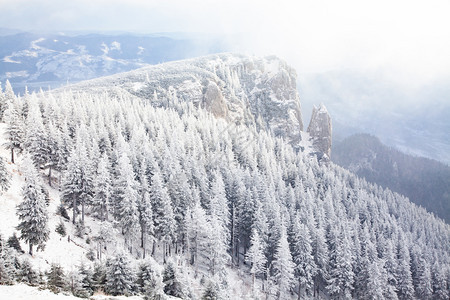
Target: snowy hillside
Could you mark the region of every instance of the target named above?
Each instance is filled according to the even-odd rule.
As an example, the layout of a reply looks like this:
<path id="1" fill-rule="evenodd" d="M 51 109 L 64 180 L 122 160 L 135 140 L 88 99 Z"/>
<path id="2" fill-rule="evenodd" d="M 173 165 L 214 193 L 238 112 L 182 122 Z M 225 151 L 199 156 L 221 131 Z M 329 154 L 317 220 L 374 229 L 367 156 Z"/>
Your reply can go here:
<path id="1" fill-rule="evenodd" d="M 83 82 L 59 90 L 79 91 L 100 94 L 106 91 L 113 93 L 128 93 L 143 100 L 151 102 L 153 106 L 164 107 L 173 107 L 174 99 L 184 102 L 193 103 L 195 107 L 202 107 L 213 113 L 217 117 L 221 117 L 232 123 L 243 124 L 270 131 L 276 136 L 285 137 L 296 149 L 301 138 L 300 132 L 303 128 L 302 115 L 299 96 L 296 87 L 296 72 L 284 61 L 274 56 L 262 58 L 226 53 L 150 66 L 128 72 Z"/>
<path id="2" fill-rule="evenodd" d="M 295 72 L 277 58 L 252 58 L 225 54 L 148 68 L 74 85 L 69 89 L 15 97 L 8 87 L 0 96 L 0 118 L 3 137 L 0 164 L 1 211 L 0 284 L 27 284 L 84 297 L 101 294 L 135 296 L 151 299 L 424 299 L 447 299 L 449 295 L 450 249 L 450 226 L 410 202 L 403 196 L 369 183 L 328 161 L 321 161 L 312 155 L 314 144 L 301 129 L 301 119 L 297 113 L 300 105 L 295 86 Z M 18 291 L 13 287 L 4 290 L 14 294 Z M 15 231 L 21 242 L 10 235 Z M 327 128 L 332 129 L 326 116 Z"/>
<path id="3" fill-rule="evenodd" d="M 129 33 L 115 34 L 82 34 L 14 32 L 0 36 L 0 81 L 10 80 L 14 85 L 17 92 L 23 93 L 25 86 L 32 90 L 41 88 L 56 87 L 70 83 L 131 70 L 150 64 L 154 64 L 207 54 L 226 50 L 220 41 L 214 39 L 200 40 L 188 36 L 181 38 L 157 35 L 138 35 Z"/>

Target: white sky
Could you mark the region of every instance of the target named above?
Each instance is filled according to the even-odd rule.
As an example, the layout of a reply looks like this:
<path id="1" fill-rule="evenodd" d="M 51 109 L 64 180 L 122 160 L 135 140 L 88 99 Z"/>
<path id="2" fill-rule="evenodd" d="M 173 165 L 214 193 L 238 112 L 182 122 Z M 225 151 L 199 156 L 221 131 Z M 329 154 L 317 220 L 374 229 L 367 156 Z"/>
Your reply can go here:
<path id="1" fill-rule="evenodd" d="M 450 75 L 450 0 L 425 0 L 421 1 L 385 0 L 368 1 L 362 0 L 323 0 L 299 1 L 275 0 L 270 1 L 240 0 L 97 0 L 0 0 L 0 27 L 32 30 L 113 30 L 147 32 L 187 32 L 228 34 L 241 37 L 236 47 L 245 52 L 258 55 L 275 54 L 285 59 L 302 72 L 319 72 L 341 68 L 370 69 L 382 69 L 400 83 L 422 85 Z"/>

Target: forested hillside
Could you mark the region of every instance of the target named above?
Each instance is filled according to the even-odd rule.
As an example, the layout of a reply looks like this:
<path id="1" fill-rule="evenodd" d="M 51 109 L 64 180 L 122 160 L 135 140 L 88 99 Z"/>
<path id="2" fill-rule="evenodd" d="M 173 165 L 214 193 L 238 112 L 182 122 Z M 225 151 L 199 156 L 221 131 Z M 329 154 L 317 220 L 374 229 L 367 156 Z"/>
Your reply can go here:
<path id="1" fill-rule="evenodd" d="M 450 227 L 401 195 L 367 182 L 333 163 L 318 163 L 315 156 L 296 150 L 286 141 L 252 122 L 237 124 L 218 117 L 191 102 L 180 101 L 175 95 L 158 100 L 158 108 L 152 105 L 152 98 L 140 98 L 117 89 L 98 93 L 63 91 L 34 94 L 15 97 L 9 85 L 0 96 L 1 120 L 5 129 L 4 142 L 9 154 L 1 159 L 0 169 L 2 190 L 8 191 L 11 176 L 23 184 L 20 204 L 17 208 L 18 224 L 12 224 L 20 241 L 2 235 L 0 259 L 0 284 L 23 282 L 85 297 L 102 291 L 110 295 L 141 295 L 148 299 L 162 299 L 169 296 L 187 299 L 302 299 L 314 297 L 324 299 L 448 299 L 450 268 Z M 62 238 L 58 243 L 79 244 L 87 260 L 65 268 L 50 259 L 45 269 L 38 270 L 33 263 L 40 250 L 46 256 L 45 245 L 55 240 L 55 229 Z M 17 164 L 20 174 L 7 171 Z"/>

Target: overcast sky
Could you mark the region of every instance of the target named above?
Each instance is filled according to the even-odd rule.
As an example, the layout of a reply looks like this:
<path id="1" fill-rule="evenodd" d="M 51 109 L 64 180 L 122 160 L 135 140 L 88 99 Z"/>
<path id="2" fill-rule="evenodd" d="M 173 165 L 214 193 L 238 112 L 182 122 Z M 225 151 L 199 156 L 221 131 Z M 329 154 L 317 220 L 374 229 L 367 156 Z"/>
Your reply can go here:
<path id="1" fill-rule="evenodd" d="M 143 32 L 188 32 L 226 34 L 241 37 L 238 48 L 247 53 L 260 55 L 275 54 L 285 59 L 302 72 L 319 72 L 341 68 L 374 69 L 382 68 L 396 80 L 404 84 L 423 84 L 450 75 L 450 0 L 444 0 L 389 0 L 365 1 L 361 0 L 297 1 L 275 0 L 271 1 L 219 0 L 74 0 L 67 1 L 55 0 L 0 0 L 0 27 L 30 30 L 85 30 L 100 31 L 113 30 Z"/>

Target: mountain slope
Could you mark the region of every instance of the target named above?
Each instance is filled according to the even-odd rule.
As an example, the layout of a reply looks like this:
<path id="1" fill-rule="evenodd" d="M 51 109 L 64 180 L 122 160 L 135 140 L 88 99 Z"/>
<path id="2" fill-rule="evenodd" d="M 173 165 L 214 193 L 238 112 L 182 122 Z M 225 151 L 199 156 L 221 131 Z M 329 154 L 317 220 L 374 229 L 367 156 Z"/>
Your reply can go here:
<path id="1" fill-rule="evenodd" d="M 173 107 L 172 99 L 176 98 L 180 101 L 192 104 L 196 107 L 204 107 L 216 116 L 224 118 L 232 124 L 245 124 L 256 129 L 269 130 L 277 136 L 282 136 L 296 148 L 301 139 L 300 133 L 303 129 L 302 115 L 299 96 L 296 87 L 296 72 L 283 61 L 276 57 L 257 58 L 248 56 L 233 54 L 218 54 L 198 58 L 166 63 L 154 66 L 149 66 L 136 70 L 76 84 L 62 90 L 80 91 L 98 94 L 106 91 L 116 93 L 128 93 L 146 101 L 150 101 L 152 105 L 160 107 Z"/>
<path id="2" fill-rule="evenodd" d="M 271 107 L 289 109 L 291 104 L 298 104 L 295 91 L 281 91 L 278 99 L 273 79 L 281 78 L 283 84 L 291 82 L 285 67 L 274 59 L 249 59 L 227 54 L 165 65 L 168 70 L 138 71 L 74 85 L 71 89 L 14 97 L 5 113 L 6 129 L 14 124 L 25 129 L 22 142 L 16 148 L 17 164 L 26 156 L 31 170 L 37 167 L 45 183 L 23 180 L 24 165 L 9 164 L 8 170 L 18 169 L 4 203 L 12 208 L 22 196 L 16 194 L 20 184 L 40 183 L 36 190 L 43 203 L 42 186 L 49 191 L 50 239 L 32 256 L 12 250 L 1 236 L 0 279 L 7 278 L 9 284 L 30 280 L 18 275 L 25 269 L 27 259 L 38 265 L 42 257 L 47 269 L 62 253 L 51 245 L 70 245 L 65 250 L 75 256 L 72 247 L 83 246 L 87 261 L 66 260 L 56 288 L 83 295 L 103 292 L 113 295 L 136 295 L 155 297 L 242 299 L 355 298 L 448 298 L 449 248 L 450 226 L 409 201 L 403 196 L 369 183 L 331 162 L 322 163 L 284 136 L 263 123 L 285 124 L 278 114 L 258 117 L 252 115 L 252 93 L 245 95 L 247 85 L 269 92 L 259 98 Z M 53 228 L 60 218 L 54 210 L 61 204 L 69 213 L 64 223 L 71 236 L 71 242 L 60 238 Z M 205 96 L 189 84 L 217 76 L 220 80 L 206 86 Z M 55 289 L 54 272 L 41 277 L 41 286 Z M 10 224 L 2 224 L 11 235 L 19 220 L 10 217 Z M 242 91 L 243 102 L 232 106 L 233 92 Z M 192 73 L 194 81 L 176 80 L 184 67 L 182 77 Z M 198 95 L 205 97 L 204 105 L 193 105 Z M 228 118 L 228 114 L 241 116 L 242 123 Z M 259 67 L 244 73 L 246 64 Z M 236 70 L 236 76 L 226 76 L 228 69 Z M 13 209 L 0 212 L 13 215 Z M 1 156 L 10 157 L 4 148 Z"/>
<path id="3" fill-rule="evenodd" d="M 336 163 L 362 177 L 366 178 L 369 182 L 373 182 L 397 192 L 405 195 L 413 202 L 424 207 L 429 211 L 444 219 L 448 224 L 450 221 L 450 167 L 434 160 L 408 155 L 382 144 L 376 137 L 365 134 L 358 134 L 349 137 L 338 143 L 333 148 L 332 160 Z"/>
<path id="4" fill-rule="evenodd" d="M 180 39 L 154 35 L 146 35 L 122 34 L 118 35 L 94 34 L 75 35 L 21 32 L 14 34 L 0 36 L 0 81 L 10 80 L 17 91 L 22 93 L 26 85 L 31 90 L 42 88 L 62 86 L 70 82 L 75 82 L 113 74 L 130 70 L 149 64 L 153 64 L 217 52 L 226 50 L 220 41 L 212 39 L 200 40 L 193 37 Z"/>

